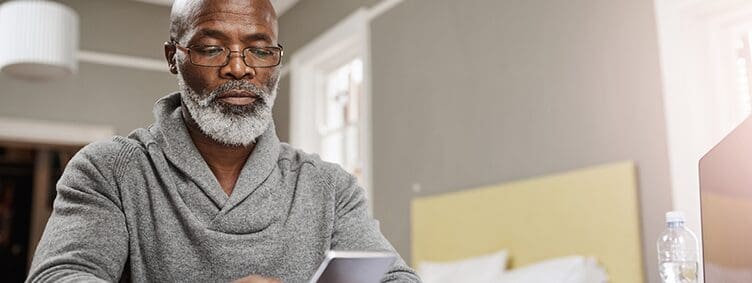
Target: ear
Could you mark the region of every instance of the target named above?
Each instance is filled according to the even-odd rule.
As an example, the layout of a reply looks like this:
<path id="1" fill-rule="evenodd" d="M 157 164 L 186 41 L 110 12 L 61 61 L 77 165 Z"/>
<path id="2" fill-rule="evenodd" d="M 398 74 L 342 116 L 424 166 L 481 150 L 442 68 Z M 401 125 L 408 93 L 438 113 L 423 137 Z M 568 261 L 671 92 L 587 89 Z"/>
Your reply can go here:
<path id="1" fill-rule="evenodd" d="M 176 63 L 175 59 L 176 47 L 173 43 L 169 41 L 164 43 L 164 47 L 165 57 L 167 61 L 169 69 L 169 71 L 173 74 L 178 74 L 177 66 Z"/>

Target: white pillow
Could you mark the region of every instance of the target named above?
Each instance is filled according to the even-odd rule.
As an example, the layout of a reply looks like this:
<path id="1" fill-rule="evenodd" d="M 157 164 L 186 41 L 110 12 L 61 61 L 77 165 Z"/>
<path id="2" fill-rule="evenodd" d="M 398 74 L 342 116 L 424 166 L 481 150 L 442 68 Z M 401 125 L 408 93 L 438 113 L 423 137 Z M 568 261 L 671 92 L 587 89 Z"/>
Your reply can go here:
<path id="1" fill-rule="evenodd" d="M 608 277 L 604 269 L 599 266 L 595 259 L 581 256 L 569 256 L 543 261 L 517 269 L 510 270 L 499 276 L 498 283 L 601 283 L 608 282 Z"/>
<path id="2" fill-rule="evenodd" d="M 502 250 L 495 253 L 456 261 L 446 262 L 431 262 L 427 261 L 419 263 L 418 268 L 418 273 L 424 283 L 452 283 L 463 282 L 486 283 L 492 283 L 496 282 L 506 268 L 508 255 L 506 250 Z"/>

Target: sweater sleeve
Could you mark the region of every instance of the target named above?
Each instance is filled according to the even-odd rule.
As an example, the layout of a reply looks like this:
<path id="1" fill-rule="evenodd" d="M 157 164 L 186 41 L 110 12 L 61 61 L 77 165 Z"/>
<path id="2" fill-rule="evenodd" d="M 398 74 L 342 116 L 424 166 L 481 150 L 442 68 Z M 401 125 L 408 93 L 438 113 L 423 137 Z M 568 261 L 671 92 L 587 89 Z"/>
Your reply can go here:
<path id="1" fill-rule="evenodd" d="M 117 282 L 120 278 L 128 255 L 128 233 L 117 187 L 114 181 L 115 171 L 113 167 L 121 163 L 124 158 L 122 146 L 112 141 L 95 143 L 84 148 L 70 161 L 56 187 L 57 194 L 53 207 L 53 211 L 35 253 L 27 282 Z"/>
<path id="2" fill-rule="evenodd" d="M 404 261 L 381 232 L 377 221 L 369 216 L 364 189 L 359 186 L 355 177 L 345 171 L 338 166 L 331 166 L 332 178 L 336 193 L 335 219 L 334 230 L 332 237 L 332 250 L 351 250 L 384 251 L 394 253 L 398 259 L 382 280 L 382 282 L 421 282 L 417 275 Z"/>

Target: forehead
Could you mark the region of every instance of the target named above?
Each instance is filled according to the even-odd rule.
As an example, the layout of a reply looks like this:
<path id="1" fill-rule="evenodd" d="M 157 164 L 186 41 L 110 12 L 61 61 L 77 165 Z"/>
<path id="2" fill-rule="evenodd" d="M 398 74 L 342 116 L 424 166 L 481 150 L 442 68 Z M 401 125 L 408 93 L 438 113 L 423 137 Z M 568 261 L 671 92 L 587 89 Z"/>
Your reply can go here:
<path id="1" fill-rule="evenodd" d="M 190 38 L 203 29 L 210 29 L 231 35 L 235 34 L 242 35 L 249 33 L 260 33 L 267 34 L 271 39 L 276 39 L 277 29 L 277 25 L 276 16 L 273 8 L 269 2 L 265 0 L 209 0 L 207 1 L 200 1 L 186 11 L 184 20 L 188 30 L 186 35 Z"/>

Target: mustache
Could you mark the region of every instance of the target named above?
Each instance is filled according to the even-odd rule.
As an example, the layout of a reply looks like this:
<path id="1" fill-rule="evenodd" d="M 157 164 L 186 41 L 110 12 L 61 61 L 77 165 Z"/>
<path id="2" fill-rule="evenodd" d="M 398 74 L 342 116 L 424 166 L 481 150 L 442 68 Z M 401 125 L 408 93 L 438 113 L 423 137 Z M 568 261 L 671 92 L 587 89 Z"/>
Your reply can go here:
<path id="1" fill-rule="evenodd" d="M 200 106 L 205 107 L 209 105 L 216 100 L 219 95 L 226 93 L 230 91 L 237 90 L 246 91 L 254 94 L 257 98 L 257 103 L 266 103 L 266 102 L 270 96 L 270 90 L 265 88 L 261 88 L 247 81 L 239 80 L 235 80 L 233 81 L 229 81 L 221 85 L 213 90 L 204 98 L 198 101 Z"/>

